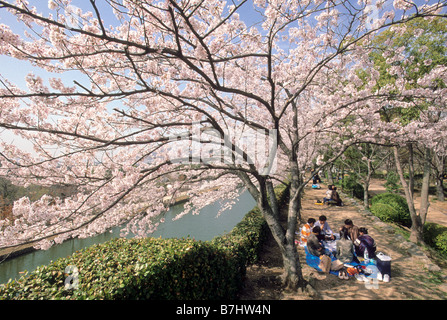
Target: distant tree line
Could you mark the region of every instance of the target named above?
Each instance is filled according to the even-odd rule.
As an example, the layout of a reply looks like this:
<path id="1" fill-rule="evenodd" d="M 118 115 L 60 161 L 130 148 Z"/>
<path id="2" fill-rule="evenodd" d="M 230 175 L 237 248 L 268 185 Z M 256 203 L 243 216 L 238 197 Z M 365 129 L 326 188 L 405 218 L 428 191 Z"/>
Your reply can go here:
<path id="1" fill-rule="evenodd" d="M 76 188 L 70 185 L 55 185 L 50 187 L 37 185 L 30 185 L 26 187 L 14 185 L 7 179 L 3 177 L 0 177 L 0 220 L 8 218 L 12 218 L 12 208 L 14 201 L 15 201 L 23 197 L 28 197 L 31 201 L 35 201 L 41 198 L 45 193 L 54 197 L 59 197 L 63 198 L 66 197 L 74 192 Z"/>

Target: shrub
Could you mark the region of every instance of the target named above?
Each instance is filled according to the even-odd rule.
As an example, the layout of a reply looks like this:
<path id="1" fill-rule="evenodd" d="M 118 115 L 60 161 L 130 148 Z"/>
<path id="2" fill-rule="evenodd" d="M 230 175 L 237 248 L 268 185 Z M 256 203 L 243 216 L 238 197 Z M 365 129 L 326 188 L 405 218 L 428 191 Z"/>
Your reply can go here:
<path id="1" fill-rule="evenodd" d="M 409 227 L 411 226 L 411 219 L 410 214 L 406 200 L 401 196 L 397 194 L 391 193 L 384 193 L 374 196 L 371 200 L 371 204 L 370 211 L 379 218 L 383 221 L 389 222 L 393 222 Z"/>
<path id="2" fill-rule="evenodd" d="M 386 187 L 386 191 L 389 192 L 398 192 L 401 188 L 398 174 L 396 172 L 392 171 L 391 171 L 389 172 L 388 172 L 386 177 L 386 181 L 384 185 Z"/>
<path id="3" fill-rule="evenodd" d="M 378 202 L 379 203 L 372 204 L 370 208 L 371 212 L 381 220 L 385 222 L 395 222 L 399 220 L 398 215 L 398 211 L 388 204 L 386 204 Z"/>
<path id="4" fill-rule="evenodd" d="M 94 245 L 65 258 L 58 259 L 48 265 L 39 267 L 28 275 L 0 286 L 0 300 L 17 299 L 95 299 L 122 300 L 126 299 L 187 300 L 199 300 L 234 299 L 242 287 L 247 265 L 257 261 L 266 234 L 267 226 L 259 210 L 255 206 L 229 234 L 217 237 L 207 242 L 197 241 L 190 239 L 163 239 L 159 238 L 131 239 L 114 239 L 102 244 Z M 64 273 L 68 265 L 77 267 L 79 280 L 78 288 L 65 288 L 65 282 L 71 276 Z M 281 206 L 286 199 L 288 188 L 282 188 L 276 192 Z"/>
<path id="5" fill-rule="evenodd" d="M 363 186 L 359 183 L 358 183 L 356 178 L 354 175 L 350 175 L 346 177 L 343 180 L 342 186 L 344 191 L 349 191 L 352 197 L 358 198 L 359 199 L 363 199 L 364 197 L 364 190 Z"/>
<path id="6" fill-rule="evenodd" d="M 426 244 L 442 254 L 442 255 L 447 256 L 447 227 L 434 223 L 426 223 L 424 226 L 424 239 L 423 239 Z"/>
<path id="7" fill-rule="evenodd" d="M 240 289 L 245 271 L 246 264 L 256 258 L 256 246 L 257 241 L 256 232 L 247 232 L 245 237 L 238 233 L 234 235 L 228 235 L 211 242 L 196 241 L 191 239 L 157 239 L 153 238 L 139 239 L 114 239 L 102 244 L 90 247 L 65 258 L 59 259 L 46 266 L 41 266 L 27 276 L 16 281 L 12 281 L 0 288 L 0 299 L 106 299 L 113 300 L 136 299 L 152 299 L 165 300 L 182 299 L 186 300 L 215 299 L 233 299 Z M 65 290 L 64 283 L 68 275 L 63 272 L 70 264 L 79 270 L 79 288 Z"/>

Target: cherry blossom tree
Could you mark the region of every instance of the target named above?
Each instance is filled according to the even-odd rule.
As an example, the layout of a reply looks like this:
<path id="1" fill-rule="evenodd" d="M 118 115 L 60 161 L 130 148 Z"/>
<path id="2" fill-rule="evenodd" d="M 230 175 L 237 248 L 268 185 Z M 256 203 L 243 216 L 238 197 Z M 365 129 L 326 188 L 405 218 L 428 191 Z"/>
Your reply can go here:
<path id="1" fill-rule="evenodd" d="M 381 80 L 377 82 L 378 87 L 385 86 L 393 87 L 400 100 L 406 102 L 403 106 L 394 103 L 394 98 L 389 99 L 389 104 L 381 110 L 385 121 L 397 126 L 401 132 L 391 141 L 397 169 L 409 208 L 412 223 L 410 239 L 415 242 L 423 242 L 423 227 L 425 223 L 429 205 L 429 187 L 432 157 L 437 163 L 436 167 L 442 169 L 439 156 L 445 153 L 445 139 L 446 107 L 444 98 L 446 85 L 445 79 L 447 58 L 445 47 L 447 33 L 446 22 L 444 18 L 417 18 L 407 22 L 401 27 L 391 28 L 380 35 L 373 41 L 377 44 L 378 52 L 373 53 L 377 68 L 381 73 Z M 415 208 L 414 193 L 414 176 L 413 155 L 415 145 L 421 149 L 423 178 L 421 190 L 421 198 L 419 210 Z M 409 154 L 409 179 L 406 181 L 399 149 L 408 146 Z M 441 194 L 443 192 L 441 179 Z M 407 59 L 400 59 L 403 55 Z M 430 90 L 434 93 L 429 95 Z"/>
<path id="2" fill-rule="evenodd" d="M 293 288 L 304 285 L 299 258 L 294 243 L 303 188 L 310 178 L 304 173 L 315 161 L 318 170 L 337 159 L 350 144 L 394 137 L 398 132 L 380 127 L 380 110 L 393 92 L 391 88 L 374 89 L 379 76 L 369 58 L 371 40 L 375 34 L 412 18 L 409 13 L 428 18 L 443 15 L 444 0 L 417 7 L 412 1 L 397 0 L 385 6 L 385 1 L 302 1 L 231 1 L 118 0 L 90 1 L 89 8 L 80 9 L 67 0 L 49 0 L 48 8 L 34 7 L 27 1 L 0 1 L 0 12 L 12 13 L 28 30 L 22 35 L 6 25 L 0 25 L 0 54 L 27 61 L 50 75 L 46 79 L 31 73 L 26 78 L 26 90 L 2 77 L 0 127 L 33 143 L 32 152 L 3 141 L 1 145 L 1 172 L 17 184 L 68 185 L 76 187 L 76 193 L 58 198 L 45 196 L 34 203 L 23 197 L 14 204 L 14 222 L 1 221 L 0 247 L 11 247 L 32 242 L 42 249 L 71 237 L 88 237 L 125 224 L 123 233 L 131 232 L 138 236 L 148 236 L 157 226 L 157 217 L 170 205 L 162 199 L 174 199 L 181 190 L 187 190 L 189 200 L 183 213 L 196 212 L 208 204 L 223 199 L 236 200 L 241 183 L 254 197 L 281 251 L 284 264 L 283 283 Z M 291 185 L 286 226 L 280 223 L 273 187 L 282 183 Z M 53 75 L 75 70 L 81 75 L 70 84 Z M 257 22 L 249 26 L 241 16 L 248 8 L 256 13 Z M 329 142 L 334 151 L 332 158 L 322 161 L 325 148 Z M 344 119 L 352 114 L 357 117 L 346 127 Z M 422 90 L 405 94 L 435 95 Z M 422 81 L 432 82 L 434 76 L 429 72 Z M 361 80 L 358 69 L 370 71 Z"/>
<path id="3" fill-rule="evenodd" d="M 383 148 L 385 147 L 375 144 L 356 144 L 347 149 L 343 156 L 336 162 L 340 162 L 344 167 L 349 169 L 354 180 L 363 187 L 363 205 L 365 208 L 369 208 L 369 188 L 372 177 L 378 168 L 382 165 L 384 160 L 388 158 L 388 151 Z"/>

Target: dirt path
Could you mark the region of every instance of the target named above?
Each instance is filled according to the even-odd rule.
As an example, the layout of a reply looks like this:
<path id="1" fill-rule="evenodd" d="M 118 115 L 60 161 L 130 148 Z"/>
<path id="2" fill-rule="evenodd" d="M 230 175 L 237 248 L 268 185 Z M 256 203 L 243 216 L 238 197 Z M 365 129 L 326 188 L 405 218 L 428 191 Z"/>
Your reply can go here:
<path id="1" fill-rule="evenodd" d="M 325 275 L 308 266 L 305 262 L 305 256 L 303 247 L 298 249 L 304 277 L 312 287 L 309 293 L 284 292 L 277 278 L 282 273 L 282 262 L 277 245 L 272 238 L 267 242 L 259 263 L 249 267 L 247 271 L 246 288 L 241 295 L 241 299 L 286 300 L 330 299 L 335 300 L 353 299 L 362 300 L 406 300 L 419 299 L 428 300 L 442 300 L 447 299 L 447 265 L 443 264 L 436 264 L 428 258 L 429 254 L 408 242 L 400 235 L 396 234 L 394 228 L 382 222 L 363 209 L 360 203 L 350 199 L 345 195 L 341 195 L 345 205 L 344 207 L 329 207 L 315 204 L 315 200 L 322 199 L 324 195 L 326 186 L 322 185 L 322 189 L 316 190 L 306 188 L 302 206 L 302 214 L 304 221 L 311 217 L 317 218 L 322 214 L 326 215 L 331 228 L 335 231 L 342 226 L 345 219 L 349 218 L 359 227 L 366 227 L 377 244 L 377 250 L 383 252 L 392 258 L 391 267 L 391 281 L 387 283 L 379 282 L 374 286 L 367 288 L 364 283 L 352 278 L 348 280 L 341 280 L 333 274 Z M 445 215 L 444 206 L 432 205 L 429 212 L 429 220 L 434 219 L 439 223 Z M 380 182 L 373 186 L 373 191 L 381 189 Z"/>
<path id="2" fill-rule="evenodd" d="M 428 210 L 427 217 L 427 222 L 433 222 L 447 226 L 447 201 L 442 202 L 436 200 L 437 198 L 436 196 L 430 195 L 429 198 L 430 205 Z M 373 195 L 387 191 L 383 185 L 384 181 L 376 179 L 373 179 L 370 186 L 370 191 L 371 195 Z M 416 210 L 419 210 L 420 202 L 420 195 L 416 194 L 415 202 Z"/>

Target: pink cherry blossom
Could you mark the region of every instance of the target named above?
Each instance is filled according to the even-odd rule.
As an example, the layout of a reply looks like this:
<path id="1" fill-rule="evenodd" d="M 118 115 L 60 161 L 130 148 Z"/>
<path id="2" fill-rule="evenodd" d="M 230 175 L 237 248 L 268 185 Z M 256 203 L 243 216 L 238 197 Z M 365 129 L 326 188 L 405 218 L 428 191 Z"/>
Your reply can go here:
<path id="1" fill-rule="evenodd" d="M 12 31 L 9 26 L 0 25 L 0 54 L 31 62 L 39 71 L 52 72 L 48 77 L 33 73 L 26 75 L 26 90 L 0 76 L 0 127 L 33 144 L 32 150 L 0 140 L 0 173 L 16 183 L 71 187 L 71 192 L 55 199 L 46 195 L 34 203 L 23 197 L 14 204 L 14 221 L 1 222 L 0 247 L 5 248 L 35 241 L 43 249 L 72 237 L 90 237 L 124 224 L 123 235 L 131 232 L 142 237 L 147 236 L 157 228 L 161 215 L 179 194 L 184 193 L 190 198 L 179 217 L 189 213 L 196 214 L 206 205 L 229 198 L 219 215 L 236 200 L 241 186 L 252 194 L 283 252 L 286 283 L 296 285 L 302 277 L 297 270 L 297 253 L 294 244 L 294 229 L 300 216 L 299 199 L 308 178 L 305 174 L 314 162 L 320 170 L 336 159 L 352 144 L 362 142 L 403 144 L 412 140 L 444 141 L 445 119 L 430 121 L 432 112 L 445 112 L 446 89 L 433 87 L 435 81 L 446 78 L 445 66 L 436 67 L 417 81 L 419 88 L 409 90 L 399 63 L 408 63 L 404 49 L 382 53 L 398 81 L 377 88 L 380 74 L 370 59 L 372 37 L 387 28 L 403 33 L 405 29 L 403 10 L 417 10 L 409 1 L 394 1 L 394 11 L 379 3 L 377 20 L 368 28 L 365 19 L 372 11 L 366 0 L 353 5 L 348 1 L 237 1 L 230 3 L 212 0 L 198 1 L 107 1 L 110 10 L 101 12 L 93 0 L 81 9 L 71 5 L 69 1 L 49 1 L 40 8 L 31 8 L 23 2 L 0 1 L 0 11 L 15 14 L 28 29 L 28 36 Z M 389 104 L 404 108 L 412 107 L 417 101 L 431 102 L 434 108 L 406 127 L 381 121 L 379 112 Z M 276 207 L 268 201 L 272 187 L 282 183 L 291 183 L 287 230 L 283 229 L 275 215 Z M 444 10 L 445 2 L 421 8 L 419 15 L 431 16 Z M 246 23 L 248 9 L 260 11 L 258 23 Z M 61 77 L 69 70 L 80 75 L 69 83 Z M 333 150 L 333 158 L 323 158 L 329 144 Z M 345 122 L 355 116 L 348 127 Z"/>

